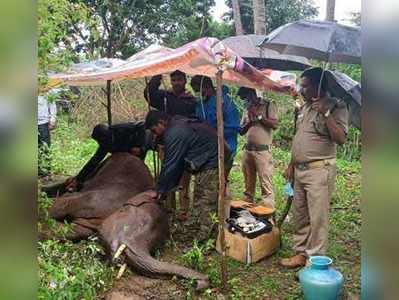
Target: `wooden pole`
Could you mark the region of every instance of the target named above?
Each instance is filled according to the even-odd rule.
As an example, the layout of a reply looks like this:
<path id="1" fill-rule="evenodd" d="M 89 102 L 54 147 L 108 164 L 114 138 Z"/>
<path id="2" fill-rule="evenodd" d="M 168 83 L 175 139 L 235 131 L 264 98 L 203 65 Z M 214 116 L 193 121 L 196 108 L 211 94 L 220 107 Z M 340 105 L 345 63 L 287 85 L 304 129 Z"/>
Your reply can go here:
<path id="1" fill-rule="evenodd" d="M 222 108 L 222 104 L 223 99 L 222 94 L 222 77 L 223 71 L 219 70 L 216 75 L 217 95 L 217 123 L 218 145 L 218 160 L 219 182 L 218 207 L 218 218 L 219 240 L 221 247 L 222 253 L 220 261 L 221 278 L 222 286 L 222 291 L 227 292 L 228 288 L 227 284 L 228 278 L 227 272 L 226 255 L 226 247 L 224 231 L 225 213 L 225 167 L 224 160 L 224 125 Z"/>
<path id="2" fill-rule="evenodd" d="M 107 102 L 107 107 L 108 125 L 111 126 L 112 124 L 112 116 L 111 99 L 111 80 L 107 80 L 106 88 Z"/>

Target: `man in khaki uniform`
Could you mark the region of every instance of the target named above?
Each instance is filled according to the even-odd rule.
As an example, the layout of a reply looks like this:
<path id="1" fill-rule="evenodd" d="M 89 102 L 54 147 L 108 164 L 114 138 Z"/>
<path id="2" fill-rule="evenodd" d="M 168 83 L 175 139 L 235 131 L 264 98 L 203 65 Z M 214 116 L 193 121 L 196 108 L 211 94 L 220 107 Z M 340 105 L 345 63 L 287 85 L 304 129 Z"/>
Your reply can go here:
<path id="1" fill-rule="evenodd" d="M 319 84 L 322 74 L 322 69 L 316 68 L 305 71 L 301 76 L 301 93 L 306 103 L 298 111 L 296 119 L 296 132 L 293 140 L 291 161 L 285 173 L 285 177 L 294 184 L 293 217 L 295 233 L 293 238 L 296 255 L 292 257 L 280 260 L 281 265 L 290 268 L 305 266 L 308 256 L 319 255 L 324 255 L 326 251 L 328 238 L 329 212 L 331 197 L 335 186 L 336 170 L 336 145 L 345 143 L 348 124 L 348 111 L 345 102 L 329 97 L 326 92 L 326 83 L 323 79 L 319 96 Z"/>
<path id="2" fill-rule="evenodd" d="M 253 202 L 254 198 L 256 183 L 256 175 L 258 175 L 261 188 L 262 199 L 263 205 L 271 208 L 275 208 L 274 196 L 271 179 L 273 170 L 271 149 L 272 139 L 272 131 L 276 128 L 278 121 L 274 104 L 257 97 L 255 90 L 243 87 L 238 91 L 238 95 L 243 99 L 247 101 L 247 109 L 243 116 L 241 123 L 240 135 L 246 135 L 246 142 L 241 158 L 242 162 L 242 166 L 245 182 L 245 190 L 244 194 L 248 202 Z"/>

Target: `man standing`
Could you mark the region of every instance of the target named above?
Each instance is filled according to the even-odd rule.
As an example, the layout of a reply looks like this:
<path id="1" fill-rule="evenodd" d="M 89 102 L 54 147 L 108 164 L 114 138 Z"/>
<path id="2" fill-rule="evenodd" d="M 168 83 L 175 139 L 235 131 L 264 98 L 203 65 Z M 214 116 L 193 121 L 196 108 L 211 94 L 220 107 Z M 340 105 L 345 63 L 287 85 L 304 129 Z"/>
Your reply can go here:
<path id="1" fill-rule="evenodd" d="M 52 102 L 48 101 L 47 95 L 39 95 L 38 98 L 38 140 L 39 146 L 44 146 L 45 143 L 49 148 L 51 144 L 50 131 L 54 129 L 56 125 L 56 118 L 57 110 L 56 105 L 54 101 Z"/>
<path id="2" fill-rule="evenodd" d="M 152 111 L 148 113 L 146 120 L 146 128 L 150 129 L 154 135 L 163 140 L 165 149 L 165 154 L 164 161 L 157 184 L 158 199 L 164 199 L 166 193 L 171 191 L 177 187 L 184 171 L 195 174 L 194 193 L 194 213 L 198 213 L 198 220 L 200 224 L 200 233 L 196 239 L 203 240 L 209 237 L 214 228 L 210 214 L 217 212 L 218 188 L 218 141 L 216 131 L 207 124 L 194 119 L 189 119 L 178 116 L 172 118 L 163 112 L 157 111 Z M 226 164 L 230 161 L 230 151 L 226 148 L 225 152 Z"/>
<path id="3" fill-rule="evenodd" d="M 242 87 L 238 92 L 239 97 L 247 101 L 247 109 L 242 118 L 240 135 L 246 135 L 246 142 L 241 158 L 242 162 L 242 166 L 245 182 L 245 190 L 244 194 L 247 201 L 252 202 L 254 201 L 256 182 L 256 175 L 258 175 L 261 188 L 262 199 L 263 205 L 271 208 L 275 208 L 274 196 L 272 184 L 272 170 L 273 170 L 271 149 L 272 141 L 272 131 L 277 127 L 278 121 L 275 107 L 272 102 L 258 98 L 254 89 Z"/>
<path id="4" fill-rule="evenodd" d="M 177 70 L 170 74 L 170 78 L 172 89 L 169 91 L 159 89 L 162 79 L 162 75 L 158 75 L 151 78 L 144 92 L 144 95 L 150 106 L 166 113 L 171 116 L 179 115 L 187 117 L 191 117 L 195 115 L 196 100 L 191 93 L 186 91 L 186 85 L 187 81 L 185 73 Z M 181 181 L 180 196 L 180 207 L 182 214 L 178 217 L 183 219 L 186 218 L 189 206 L 189 192 L 190 178 L 189 174 L 184 174 Z M 175 202 L 175 195 L 173 192 L 170 196 L 170 201 Z M 159 156 L 164 156 L 161 152 Z"/>
<path id="5" fill-rule="evenodd" d="M 191 81 L 191 86 L 196 93 L 201 93 L 201 97 L 203 97 L 203 101 L 199 101 L 196 107 L 195 112 L 196 117 L 203 121 L 207 122 L 212 128 L 217 129 L 217 121 L 216 98 L 216 91 L 213 85 L 211 78 L 205 76 L 195 75 Z M 237 139 L 240 128 L 240 117 L 236 106 L 229 96 L 227 87 L 223 86 L 222 90 L 223 100 L 223 108 L 224 130 L 224 138 L 234 158 L 237 148 Z"/>
<path id="6" fill-rule="evenodd" d="M 45 94 L 47 95 L 38 95 L 38 136 L 39 158 L 39 175 L 44 175 L 48 174 L 50 161 L 48 158 L 49 150 L 51 143 L 50 131 L 54 129 L 56 125 L 56 118 L 57 110 L 56 105 L 54 101 L 49 101 L 48 97 L 50 93 Z"/>
<path id="7" fill-rule="evenodd" d="M 151 78 L 144 92 L 144 95 L 150 106 L 166 113 L 172 116 L 179 115 L 189 117 L 194 115 L 196 103 L 196 99 L 190 93 L 186 91 L 186 74 L 178 70 L 171 73 L 170 78 L 172 87 L 171 91 L 167 91 L 159 89 L 162 79 L 162 75 L 158 75 Z"/>
<path id="8" fill-rule="evenodd" d="M 293 218 L 295 231 L 293 240 L 294 244 L 295 256 L 281 260 L 281 265 L 288 268 L 293 268 L 304 266 L 309 256 L 326 254 L 329 220 L 329 210 L 332 194 L 335 187 L 336 169 L 336 143 L 341 145 L 345 142 L 348 125 L 348 111 L 345 102 L 329 97 L 326 91 L 326 81 L 324 76 L 319 92 L 319 86 L 322 76 L 322 68 L 316 68 L 305 71 L 301 76 L 301 93 L 306 103 L 299 109 L 296 119 L 296 131 L 292 145 L 292 156 L 291 161 L 285 173 L 285 177 L 294 184 Z"/>

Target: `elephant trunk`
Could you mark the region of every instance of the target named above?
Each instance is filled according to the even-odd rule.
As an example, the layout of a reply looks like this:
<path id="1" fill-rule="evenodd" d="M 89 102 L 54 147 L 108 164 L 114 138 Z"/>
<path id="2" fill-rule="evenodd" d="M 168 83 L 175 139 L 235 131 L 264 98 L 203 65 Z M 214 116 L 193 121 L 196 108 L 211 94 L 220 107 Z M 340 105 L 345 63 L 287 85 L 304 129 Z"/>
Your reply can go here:
<path id="1" fill-rule="evenodd" d="M 165 262 L 162 262 L 155 259 L 148 253 L 144 251 L 130 248 L 129 247 L 124 251 L 127 256 L 128 263 L 132 265 L 135 269 L 149 276 L 171 276 L 175 275 L 179 277 L 189 279 L 193 279 L 197 280 L 197 284 L 196 289 L 201 290 L 207 288 L 209 285 L 209 281 L 207 276 L 191 269 L 174 264 Z"/>

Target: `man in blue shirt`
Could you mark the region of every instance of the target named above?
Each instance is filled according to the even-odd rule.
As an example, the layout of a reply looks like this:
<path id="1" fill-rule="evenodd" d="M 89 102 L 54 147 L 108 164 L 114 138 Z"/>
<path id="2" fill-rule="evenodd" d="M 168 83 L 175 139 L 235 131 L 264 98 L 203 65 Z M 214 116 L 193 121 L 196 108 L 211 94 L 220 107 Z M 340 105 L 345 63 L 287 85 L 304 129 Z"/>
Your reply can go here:
<path id="1" fill-rule="evenodd" d="M 195 111 L 196 117 L 203 121 L 208 122 L 213 128 L 217 129 L 216 97 L 216 90 L 213 85 L 211 78 L 205 76 L 197 75 L 192 78 L 191 83 L 193 90 L 197 93 L 199 92 L 201 96 L 201 101 L 198 102 Z M 237 149 L 237 138 L 240 131 L 240 117 L 236 106 L 229 96 L 227 87 L 223 86 L 222 90 L 223 100 L 223 108 L 224 130 L 224 138 L 233 156 L 235 156 Z"/>

